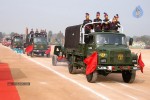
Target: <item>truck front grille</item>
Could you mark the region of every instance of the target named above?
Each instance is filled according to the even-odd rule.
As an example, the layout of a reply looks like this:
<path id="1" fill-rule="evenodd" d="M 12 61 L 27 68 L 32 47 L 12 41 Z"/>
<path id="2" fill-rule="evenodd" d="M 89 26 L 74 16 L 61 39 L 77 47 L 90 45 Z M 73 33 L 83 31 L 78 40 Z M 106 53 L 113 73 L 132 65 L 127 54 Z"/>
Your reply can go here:
<path id="1" fill-rule="evenodd" d="M 115 64 L 123 64 L 131 62 L 130 61 L 130 52 L 126 51 L 127 52 L 119 52 L 111 51 L 110 54 L 110 63 Z"/>

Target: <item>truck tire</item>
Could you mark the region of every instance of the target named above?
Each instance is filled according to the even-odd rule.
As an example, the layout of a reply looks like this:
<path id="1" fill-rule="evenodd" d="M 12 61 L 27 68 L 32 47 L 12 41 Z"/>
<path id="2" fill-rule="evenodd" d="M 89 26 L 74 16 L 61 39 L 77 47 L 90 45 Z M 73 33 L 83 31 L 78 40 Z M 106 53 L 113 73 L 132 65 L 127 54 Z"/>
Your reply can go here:
<path id="1" fill-rule="evenodd" d="M 94 71 L 94 72 L 88 75 L 86 75 L 87 81 L 91 83 L 95 83 L 97 79 L 98 74 L 97 71 Z"/>
<path id="2" fill-rule="evenodd" d="M 123 71 L 122 72 L 122 77 L 124 82 L 127 83 L 133 83 L 135 79 L 136 75 L 136 71 L 132 70 L 133 71 L 125 70 Z"/>
<path id="3" fill-rule="evenodd" d="M 73 57 L 69 57 L 69 61 L 68 68 L 70 74 L 76 74 L 77 70 L 76 72 L 77 68 L 73 66 L 74 60 L 74 58 Z"/>
<path id="4" fill-rule="evenodd" d="M 51 57 L 50 56 L 50 54 L 46 54 L 47 58 Z"/>
<path id="5" fill-rule="evenodd" d="M 53 66 L 57 66 L 57 55 L 53 55 L 52 60 L 52 64 Z"/>
<path id="6" fill-rule="evenodd" d="M 34 52 L 31 52 L 31 57 L 34 57 Z"/>
<path id="7" fill-rule="evenodd" d="M 44 57 L 44 53 L 40 54 L 43 56 L 41 57 Z"/>
<path id="8" fill-rule="evenodd" d="M 25 49 L 23 49 L 23 54 L 25 54 Z"/>
<path id="9" fill-rule="evenodd" d="M 74 64 L 69 64 L 68 67 L 69 73 L 72 74 L 76 74 L 76 68 L 72 65 Z"/>
<path id="10" fill-rule="evenodd" d="M 31 54 L 32 53 L 27 53 L 27 56 L 30 56 Z"/>

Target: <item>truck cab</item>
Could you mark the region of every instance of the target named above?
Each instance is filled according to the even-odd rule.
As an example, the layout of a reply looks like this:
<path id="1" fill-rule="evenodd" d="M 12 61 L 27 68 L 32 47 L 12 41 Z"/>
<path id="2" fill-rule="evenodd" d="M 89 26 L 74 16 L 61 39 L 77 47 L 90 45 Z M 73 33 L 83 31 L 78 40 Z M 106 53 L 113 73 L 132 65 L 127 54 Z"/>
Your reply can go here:
<path id="1" fill-rule="evenodd" d="M 20 35 L 14 35 L 11 39 L 11 47 L 12 49 L 17 48 L 23 49 L 23 37 Z"/>

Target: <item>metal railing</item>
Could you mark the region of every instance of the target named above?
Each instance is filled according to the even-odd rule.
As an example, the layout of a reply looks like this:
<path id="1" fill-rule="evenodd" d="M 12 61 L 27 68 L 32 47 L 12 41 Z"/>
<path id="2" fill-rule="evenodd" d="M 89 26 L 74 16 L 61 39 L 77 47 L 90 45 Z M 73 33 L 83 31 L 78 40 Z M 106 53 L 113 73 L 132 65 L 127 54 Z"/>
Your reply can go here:
<path id="1" fill-rule="evenodd" d="M 85 27 L 88 25 L 101 24 L 103 24 L 103 21 L 99 22 L 94 22 L 88 23 L 84 25 L 81 25 L 80 30 L 80 43 L 84 44 L 85 42 L 84 43 L 85 35 L 89 35 L 87 34 L 85 34 Z M 121 29 L 121 31 L 118 31 L 122 33 L 123 33 L 124 29 L 123 31 L 123 26 L 121 24 L 119 29 Z M 91 32 L 95 32 L 94 29 L 95 28 L 91 29 Z M 111 21 L 110 20 L 110 22 L 111 22 Z M 105 32 L 105 31 L 104 30 L 104 32 Z"/>

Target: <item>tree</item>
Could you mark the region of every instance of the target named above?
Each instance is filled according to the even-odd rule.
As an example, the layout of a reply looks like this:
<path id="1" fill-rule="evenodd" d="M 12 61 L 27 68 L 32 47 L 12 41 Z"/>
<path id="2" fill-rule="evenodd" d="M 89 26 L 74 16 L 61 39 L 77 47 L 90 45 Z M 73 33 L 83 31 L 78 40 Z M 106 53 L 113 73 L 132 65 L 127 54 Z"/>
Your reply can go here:
<path id="1" fill-rule="evenodd" d="M 3 36 L 2 32 L 0 32 L 0 42 L 2 40 Z"/>
<path id="2" fill-rule="evenodd" d="M 49 31 L 47 36 L 48 38 L 48 42 L 51 42 L 52 36 L 52 31 Z"/>
<path id="3" fill-rule="evenodd" d="M 56 39 L 58 39 L 56 40 L 62 44 L 64 44 L 64 38 L 65 38 L 62 32 L 60 31 L 57 35 Z"/>
<path id="4" fill-rule="evenodd" d="M 11 38 L 15 33 L 16 32 L 11 32 L 10 35 Z"/>

